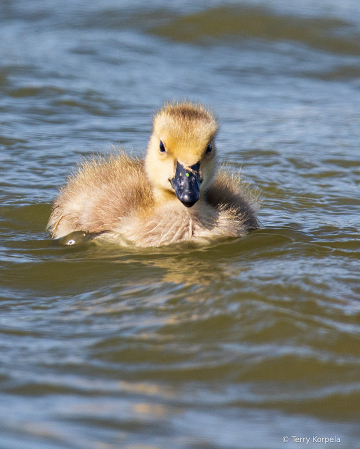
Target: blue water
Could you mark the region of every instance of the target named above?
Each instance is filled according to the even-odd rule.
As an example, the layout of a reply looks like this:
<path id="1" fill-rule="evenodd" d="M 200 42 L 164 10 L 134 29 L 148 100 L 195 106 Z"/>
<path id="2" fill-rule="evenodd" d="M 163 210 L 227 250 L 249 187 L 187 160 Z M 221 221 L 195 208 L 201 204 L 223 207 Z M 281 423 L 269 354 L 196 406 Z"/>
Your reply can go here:
<path id="1" fill-rule="evenodd" d="M 359 186 L 360 182 L 360 12 L 358 0 L 235 2 L 217 1 L 205 2 L 83 1 L 13 0 L 0 3 L 0 172 L 1 176 L 0 311 L 0 449 L 160 449 L 359 448 L 360 382 Z M 253 187 L 261 191 L 260 229 L 241 239 L 231 239 L 203 247 L 183 246 L 146 250 L 86 244 L 71 248 L 59 246 L 44 231 L 58 191 L 84 157 L 112 152 L 119 148 L 143 156 L 151 130 L 152 117 L 165 101 L 174 99 L 200 100 L 214 110 L 222 123 L 217 140 L 221 161 L 229 163 Z M 313 437 L 341 439 L 338 443 L 313 442 Z M 292 437 L 311 438 L 309 444 L 298 442 Z"/>

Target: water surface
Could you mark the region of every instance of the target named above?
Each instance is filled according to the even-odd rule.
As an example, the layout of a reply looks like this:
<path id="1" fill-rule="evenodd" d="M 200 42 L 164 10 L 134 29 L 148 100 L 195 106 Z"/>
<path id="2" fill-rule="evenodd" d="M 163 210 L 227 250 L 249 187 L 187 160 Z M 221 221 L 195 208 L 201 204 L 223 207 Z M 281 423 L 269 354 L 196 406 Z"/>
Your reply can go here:
<path id="1" fill-rule="evenodd" d="M 1 193 L 0 294 L 0 449 L 111 449 L 210 449 L 302 447 L 359 448 L 360 382 L 359 186 L 360 182 L 360 13 L 357 0 L 302 1 L 194 2 L 92 1 L 34 1 L 12 0 L 0 4 L 0 155 Z M 262 204 L 259 216 L 263 227 L 241 239 L 224 239 L 206 247 L 190 244 L 158 249 L 134 249 L 89 243 L 68 248 L 51 241 L 44 230 L 58 190 L 83 157 L 111 152 L 120 147 L 138 156 L 145 152 L 153 115 L 166 99 L 196 99 L 210 106 L 222 120 L 218 143 L 222 161 L 243 172 L 244 179 L 261 192 Z M 340 443 L 296 443 L 292 437 L 340 438 Z"/>

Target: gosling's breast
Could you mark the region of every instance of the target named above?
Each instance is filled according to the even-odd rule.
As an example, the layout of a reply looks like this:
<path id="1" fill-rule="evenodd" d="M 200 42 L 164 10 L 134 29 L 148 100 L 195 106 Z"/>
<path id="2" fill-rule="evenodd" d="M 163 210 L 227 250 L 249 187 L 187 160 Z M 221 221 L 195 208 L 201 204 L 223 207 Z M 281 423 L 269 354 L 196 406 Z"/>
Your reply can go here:
<path id="1" fill-rule="evenodd" d="M 206 204 L 199 204 L 189 209 L 183 206 L 180 202 L 175 201 L 170 204 L 165 204 L 155 209 L 151 215 L 143 218 L 135 217 L 126 217 L 122 219 L 119 231 L 124 237 L 139 246 L 159 246 L 174 243 L 193 240 L 209 239 L 215 236 L 237 236 L 244 232 L 243 228 L 239 229 L 238 223 L 234 219 L 234 214 L 226 211 L 222 212 L 217 210 L 211 206 Z"/>

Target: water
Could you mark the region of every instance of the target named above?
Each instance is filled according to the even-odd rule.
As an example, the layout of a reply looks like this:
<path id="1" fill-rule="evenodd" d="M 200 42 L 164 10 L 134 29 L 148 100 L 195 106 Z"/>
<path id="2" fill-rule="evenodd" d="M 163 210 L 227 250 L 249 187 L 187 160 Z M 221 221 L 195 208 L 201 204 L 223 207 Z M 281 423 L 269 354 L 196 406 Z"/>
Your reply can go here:
<path id="1" fill-rule="evenodd" d="M 320 447 L 360 448 L 360 378 L 359 190 L 360 178 L 360 10 L 358 0 L 234 2 L 218 1 L 204 2 L 82 1 L 2 1 L 0 7 L 0 133 L 1 213 L 0 273 L 1 285 L 0 346 L 0 449 L 204 449 Z M 136 155 L 143 155 L 151 129 L 151 117 L 164 101 L 174 98 L 200 100 L 214 109 L 222 122 L 218 142 L 222 160 L 243 171 L 245 180 L 262 191 L 261 228 L 243 238 L 219 241 L 209 246 L 182 245 L 159 249 L 139 249 L 85 244 L 67 249 L 51 241 L 44 231 L 57 191 L 84 156 L 113 151 L 113 147 L 122 147 Z M 336 438 L 341 442 L 327 443 L 324 438 Z"/>

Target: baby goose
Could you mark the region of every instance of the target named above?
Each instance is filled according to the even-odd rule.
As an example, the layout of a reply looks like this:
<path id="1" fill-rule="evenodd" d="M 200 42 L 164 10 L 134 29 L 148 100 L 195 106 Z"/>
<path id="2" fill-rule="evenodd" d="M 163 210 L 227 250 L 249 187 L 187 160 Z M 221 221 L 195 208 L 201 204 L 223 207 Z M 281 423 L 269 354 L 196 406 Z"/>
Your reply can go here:
<path id="1" fill-rule="evenodd" d="M 255 215 L 257 208 L 256 198 L 246 190 L 237 177 L 223 170 L 217 171 L 217 153 L 215 138 L 218 128 L 216 119 L 204 106 L 187 102 L 166 104 L 154 117 L 153 130 L 145 159 L 131 158 L 123 153 L 107 158 L 100 158 L 85 162 L 62 190 L 59 197 L 55 200 L 47 228 L 54 238 L 60 238 L 76 231 L 81 231 L 94 238 L 122 242 L 129 241 L 138 246 L 159 246 L 182 241 L 207 239 L 217 236 L 240 236 L 259 226 Z"/>

